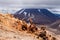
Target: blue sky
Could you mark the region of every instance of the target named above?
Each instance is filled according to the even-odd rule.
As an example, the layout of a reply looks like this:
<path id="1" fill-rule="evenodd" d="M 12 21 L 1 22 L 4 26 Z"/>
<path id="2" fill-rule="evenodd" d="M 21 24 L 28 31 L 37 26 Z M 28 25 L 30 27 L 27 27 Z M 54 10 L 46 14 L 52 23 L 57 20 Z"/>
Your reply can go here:
<path id="1" fill-rule="evenodd" d="M 50 8 L 50 10 L 54 12 L 58 12 L 59 14 L 60 10 L 60 0 L 0 0 L 0 10 L 4 10 L 2 9 L 7 10 L 18 10 L 22 8 Z"/>

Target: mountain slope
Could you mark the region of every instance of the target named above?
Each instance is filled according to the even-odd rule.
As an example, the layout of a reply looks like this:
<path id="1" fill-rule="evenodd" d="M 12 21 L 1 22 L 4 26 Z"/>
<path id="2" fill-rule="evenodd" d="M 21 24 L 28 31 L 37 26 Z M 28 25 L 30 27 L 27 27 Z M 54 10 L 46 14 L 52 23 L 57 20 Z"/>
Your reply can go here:
<path id="1" fill-rule="evenodd" d="M 24 25 L 25 26 L 28 27 L 28 24 L 26 23 L 25 22 L 23 23 L 23 21 L 22 20 L 17 19 L 15 17 L 13 17 L 13 15 L 10 14 L 0 14 L 0 40 L 43 40 L 45 38 L 46 39 L 48 38 L 48 40 L 53 39 L 53 37 L 55 38 L 53 35 L 51 35 L 53 33 L 49 34 L 49 32 L 47 32 L 47 30 L 45 29 L 45 27 L 41 27 L 41 28 L 36 27 L 37 29 L 35 32 L 32 32 L 32 31 L 30 32 L 30 30 L 28 31 L 28 29 L 30 29 L 30 25 L 28 29 L 27 30 L 24 30 L 22 29 L 23 26 L 22 25 Z M 43 35 L 44 37 L 42 37 L 40 35 L 42 35 L 43 32 L 44 35 Z M 32 27 L 31 29 L 33 28 L 34 29 L 35 28 L 35 25 L 34 28 Z M 45 29 L 44 31 L 41 28 Z M 23 24 L 27 24 L 27 26 Z M 49 35 L 51 35 L 50 37 Z M 22 29 L 22 30 L 21 29 Z M 42 33 L 41 32 L 42 32 Z M 46 34 L 45 34 L 46 33 Z M 47 38 L 46 37 L 47 37 Z M 59 39 L 58 40 L 59 40 Z"/>
<path id="2" fill-rule="evenodd" d="M 19 27 L 22 27 L 18 25 L 21 25 L 21 22 L 20 22 L 21 20 L 19 21 L 18 19 L 16 19 L 11 15 L 10 14 L 0 14 L 0 40 L 38 40 L 36 37 L 34 37 L 36 35 L 30 34 L 25 31 L 19 31 L 20 28 Z M 18 24 L 19 22 L 20 24 Z M 42 40 L 42 38 L 40 40 Z M 19 26 L 19 27 L 18 26 Z M 19 29 L 18 29 L 19 28 Z"/>

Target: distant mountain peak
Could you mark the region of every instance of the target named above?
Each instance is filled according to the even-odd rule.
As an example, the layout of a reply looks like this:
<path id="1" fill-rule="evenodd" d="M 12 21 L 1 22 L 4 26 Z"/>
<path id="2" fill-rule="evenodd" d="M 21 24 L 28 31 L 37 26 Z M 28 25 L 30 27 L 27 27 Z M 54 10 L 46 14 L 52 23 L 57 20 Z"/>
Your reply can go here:
<path id="1" fill-rule="evenodd" d="M 55 21 L 60 18 L 48 10 L 46 9 L 22 9 L 18 11 L 13 15 L 16 17 L 20 19 L 24 19 L 23 18 L 27 21 L 27 19 L 29 19 L 31 17 L 35 23 L 50 23 Z"/>

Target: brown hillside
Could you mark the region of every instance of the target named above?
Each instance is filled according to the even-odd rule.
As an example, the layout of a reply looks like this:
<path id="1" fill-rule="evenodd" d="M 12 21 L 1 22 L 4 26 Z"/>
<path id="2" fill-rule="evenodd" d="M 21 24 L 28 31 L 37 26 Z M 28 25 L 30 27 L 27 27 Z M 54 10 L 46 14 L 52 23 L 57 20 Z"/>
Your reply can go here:
<path id="1" fill-rule="evenodd" d="M 27 24 L 24 20 L 20 20 L 16 18 L 12 17 L 14 16 L 10 14 L 0 14 L 0 40 L 57 40 L 55 39 L 57 38 L 53 37 L 46 32 L 46 28 L 45 27 L 41 27 L 40 29 L 35 26 L 35 24 L 33 24 L 33 23 L 29 25 L 30 24 Z"/>

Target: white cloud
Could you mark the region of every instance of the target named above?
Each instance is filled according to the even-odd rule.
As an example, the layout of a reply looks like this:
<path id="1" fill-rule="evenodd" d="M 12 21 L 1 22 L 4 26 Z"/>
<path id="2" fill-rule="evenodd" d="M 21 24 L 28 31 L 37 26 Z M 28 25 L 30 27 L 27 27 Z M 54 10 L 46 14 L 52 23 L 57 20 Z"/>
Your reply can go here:
<path id="1" fill-rule="evenodd" d="M 47 9 L 50 11 L 55 14 L 60 14 L 60 8 L 54 8 L 50 9 Z"/>

